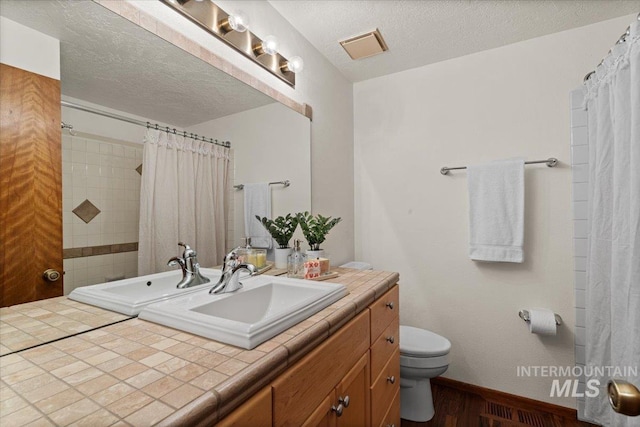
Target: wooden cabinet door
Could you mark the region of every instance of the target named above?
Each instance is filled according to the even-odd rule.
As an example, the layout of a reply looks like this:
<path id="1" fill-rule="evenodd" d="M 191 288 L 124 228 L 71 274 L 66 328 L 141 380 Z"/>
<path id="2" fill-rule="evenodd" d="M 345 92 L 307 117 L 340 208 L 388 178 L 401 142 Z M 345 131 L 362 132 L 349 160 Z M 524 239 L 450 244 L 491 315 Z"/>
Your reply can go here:
<path id="1" fill-rule="evenodd" d="M 309 418 L 302 425 L 302 427 L 335 427 L 336 421 L 335 413 L 331 410 L 336 400 L 335 391 L 332 391 L 313 412 Z"/>
<path id="2" fill-rule="evenodd" d="M 48 282 L 43 277 L 44 270 L 53 269 L 62 274 L 62 188 L 60 82 L 56 80 L 0 63 L 0 284 L 0 307 L 38 300 L 63 295 L 62 276 L 56 282 Z"/>
<path id="3" fill-rule="evenodd" d="M 369 414 L 369 379 L 370 375 L 369 370 L 369 352 L 366 352 L 344 378 L 336 388 L 336 392 L 337 400 L 335 404 L 338 405 L 348 399 L 348 406 L 345 406 L 340 417 L 336 417 L 337 427 L 357 427 L 370 425 Z"/>
<path id="4" fill-rule="evenodd" d="M 217 424 L 218 427 L 242 427 L 246 426 L 257 427 L 270 427 L 272 424 L 272 401 L 271 386 L 267 386 L 257 393 L 251 398 Z"/>

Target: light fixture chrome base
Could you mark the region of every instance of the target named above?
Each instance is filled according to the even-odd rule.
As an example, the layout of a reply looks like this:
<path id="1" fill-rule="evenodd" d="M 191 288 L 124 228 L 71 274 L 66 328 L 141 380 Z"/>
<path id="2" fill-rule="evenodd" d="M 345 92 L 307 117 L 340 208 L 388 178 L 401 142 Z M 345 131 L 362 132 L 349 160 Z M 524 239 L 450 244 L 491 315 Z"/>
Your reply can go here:
<path id="1" fill-rule="evenodd" d="M 229 14 L 210 1 L 180 0 L 175 2 L 170 0 L 160 0 L 165 4 L 178 12 L 208 32 L 224 42 L 289 85 L 295 88 L 295 73 L 290 71 L 286 67 L 282 68 L 283 64 L 287 64 L 287 58 L 277 53 L 272 55 L 254 53 L 255 46 L 262 46 L 262 40 L 250 31 L 239 32 L 231 30 L 229 23 Z"/>

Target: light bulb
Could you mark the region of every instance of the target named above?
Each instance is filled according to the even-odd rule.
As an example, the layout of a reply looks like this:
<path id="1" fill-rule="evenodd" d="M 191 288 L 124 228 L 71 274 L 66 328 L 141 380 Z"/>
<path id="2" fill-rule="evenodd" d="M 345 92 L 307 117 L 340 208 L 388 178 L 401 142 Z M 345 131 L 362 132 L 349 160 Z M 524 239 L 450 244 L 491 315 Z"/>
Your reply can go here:
<path id="1" fill-rule="evenodd" d="M 285 65 L 286 70 L 294 73 L 298 73 L 302 71 L 304 67 L 304 63 L 301 57 L 297 56 L 293 56 L 295 57 L 290 58 Z"/>
<path id="2" fill-rule="evenodd" d="M 246 14 L 242 12 L 237 12 L 236 14 L 230 15 L 228 19 L 228 23 L 231 28 L 232 29 L 237 32 L 244 32 L 248 29 L 249 25 L 249 20 Z"/>
<path id="3" fill-rule="evenodd" d="M 271 55 L 275 55 L 277 52 L 279 45 L 278 41 L 276 37 L 272 35 L 268 35 L 262 42 L 262 50 L 267 54 Z"/>

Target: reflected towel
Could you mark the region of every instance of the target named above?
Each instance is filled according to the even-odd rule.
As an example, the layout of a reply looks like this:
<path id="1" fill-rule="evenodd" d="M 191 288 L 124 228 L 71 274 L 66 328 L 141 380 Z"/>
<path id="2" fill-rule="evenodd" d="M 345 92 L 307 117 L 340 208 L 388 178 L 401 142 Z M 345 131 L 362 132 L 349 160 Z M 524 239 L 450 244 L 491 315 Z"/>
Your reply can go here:
<path id="1" fill-rule="evenodd" d="M 273 240 L 269 233 L 255 217 L 256 216 L 271 218 L 271 197 L 269 183 L 253 183 L 251 184 L 244 184 L 244 210 L 245 236 L 251 238 L 251 247 L 271 249 Z"/>
<path id="2" fill-rule="evenodd" d="M 472 260 L 523 263 L 524 209 L 524 159 L 514 159 L 493 162 L 481 165 L 469 166 L 467 170 L 470 216 L 470 240 L 469 255 Z"/>

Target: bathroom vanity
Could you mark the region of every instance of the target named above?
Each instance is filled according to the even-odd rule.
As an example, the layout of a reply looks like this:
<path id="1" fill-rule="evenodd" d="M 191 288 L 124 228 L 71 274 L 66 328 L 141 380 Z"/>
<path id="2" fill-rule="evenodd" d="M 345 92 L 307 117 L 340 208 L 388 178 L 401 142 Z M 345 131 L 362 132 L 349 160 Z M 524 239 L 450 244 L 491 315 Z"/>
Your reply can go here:
<path id="1" fill-rule="evenodd" d="M 135 318 L 0 357 L 2 384 L 0 424 L 22 425 L 37 421 L 66 424 L 78 421 L 100 425 L 122 421 L 135 425 L 251 425 L 370 425 L 374 426 L 399 425 L 398 273 L 338 269 L 341 275 L 336 281 L 347 285 L 349 295 L 252 350 L 245 350 Z M 75 311 L 83 304 L 75 302 L 68 310 Z M 24 310 L 36 316 L 38 311 Z"/>

